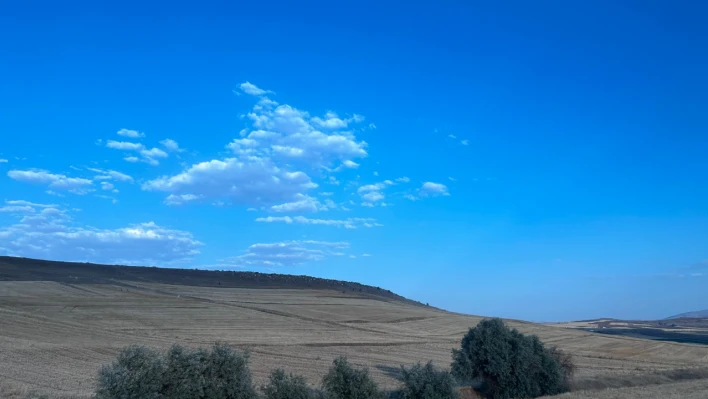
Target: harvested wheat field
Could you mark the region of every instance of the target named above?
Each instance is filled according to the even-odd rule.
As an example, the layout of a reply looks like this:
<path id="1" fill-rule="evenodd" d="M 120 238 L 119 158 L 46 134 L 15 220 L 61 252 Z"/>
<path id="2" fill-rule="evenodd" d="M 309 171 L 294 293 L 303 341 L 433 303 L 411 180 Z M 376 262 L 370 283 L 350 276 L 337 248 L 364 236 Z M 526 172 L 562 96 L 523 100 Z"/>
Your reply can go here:
<path id="1" fill-rule="evenodd" d="M 251 351 L 252 371 L 257 382 L 263 381 L 270 369 L 278 367 L 306 376 L 311 383 L 317 384 L 335 356 L 346 355 L 355 365 L 368 366 L 377 380 L 386 387 L 395 387 L 395 375 L 399 366 L 430 360 L 441 366 L 449 365 L 451 348 L 457 347 L 466 330 L 480 321 L 480 317 L 451 313 L 415 303 L 378 288 L 309 278 L 301 281 L 293 278 L 268 276 L 271 288 L 256 288 L 258 284 L 243 282 L 237 273 L 207 274 L 212 280 L 203 280 L 204 272 L 196 272 L 191 286 L 187 277 L 178 284 L 166 282 L 169 269 L 115 268 L 51 262 L 22 263 L 11 258 L 1 258 L 0 264 L 0 306 L 0 394 L 4 397 L 23 397 L 30 393 L 46 394 L 49 398 L 91 396 L 95 375 L 100 365 L 111 361 L 117 352 L 126 345 L 138 344 L 164 348 L 174 343 L 197 346 L 222 341 Z M 507 322 L 523 332 L 537 334 L 546 342 L 571 352 L 578 366 L 577 379 L 579 386 L 601 385 L 604 377 L 627 378 L 625 385 L 641 384 L 641 375 L 657 375 L 679 368 L 708 366 L 708 347 L 601 335 L 571 329 L 514 321 Z M 109 269 L 110 278 L 99 273 Z M 702 382 L 686 385 L 704 387 Z M 586 397 L 578 393 L 568 397 Z M 152 273 L 149 278 L 139 273 Z"/>

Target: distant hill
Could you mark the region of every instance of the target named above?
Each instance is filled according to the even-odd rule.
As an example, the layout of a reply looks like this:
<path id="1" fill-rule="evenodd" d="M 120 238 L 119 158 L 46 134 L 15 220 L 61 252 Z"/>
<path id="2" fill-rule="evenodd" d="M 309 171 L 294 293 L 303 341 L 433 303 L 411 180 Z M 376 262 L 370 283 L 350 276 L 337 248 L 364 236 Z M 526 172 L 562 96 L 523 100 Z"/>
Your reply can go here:
<path id="1" fill-rule="evenodd" d="M 708 309 L 705 310 L 704 310 L 689 312 L 683 313 L 669 317 L 666 319 L 671 319 L 692 318 L 708 318 Z"/>
<path id="2" fill-rule="evenodd" d="M 427 306 L 396 294 L 388 290 L 359 283 L 303 276 L 237 271 L 216 271 L 206 270 L 129 266 L 41 260 L 27 258 L 0 256 L 0 281 L 49 281 L 74 284 L 114 284 L 120 281 L 210 287 L 272 289 L 324 289 L 378 299 L 398 301 L 420 306 Z"/>

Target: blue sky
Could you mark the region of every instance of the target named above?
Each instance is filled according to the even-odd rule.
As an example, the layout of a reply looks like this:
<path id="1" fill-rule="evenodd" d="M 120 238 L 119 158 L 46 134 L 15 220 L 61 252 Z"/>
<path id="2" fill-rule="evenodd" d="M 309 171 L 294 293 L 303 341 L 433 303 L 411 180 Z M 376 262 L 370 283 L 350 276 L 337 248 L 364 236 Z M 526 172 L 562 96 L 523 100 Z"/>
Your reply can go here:
<path id="1" fill-rule="evenodd" d="M 359 281 L 454 311 L 544 321 L 600 317 L 655 318 L 708 307 L 704 293 L 708 282 L 708 94 L 707 8 L 699 2 L 438 2 L 434 4 L 378 2 L 233 3 L 43 2 L 10 2 L 0 17 L 0 77 L 0 253 L 50 259 L 278 272 Z"/>

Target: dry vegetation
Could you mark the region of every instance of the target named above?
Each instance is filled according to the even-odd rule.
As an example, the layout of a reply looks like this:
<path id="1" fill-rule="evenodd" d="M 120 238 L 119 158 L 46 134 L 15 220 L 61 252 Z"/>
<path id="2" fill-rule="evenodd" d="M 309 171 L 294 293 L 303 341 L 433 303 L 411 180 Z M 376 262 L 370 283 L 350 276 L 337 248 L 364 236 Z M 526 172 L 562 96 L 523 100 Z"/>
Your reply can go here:
<path id="1" fill-rule="evenodd" d="M 23 397 L 30 393 L 45 394 L 51 398 L 68 397 L 90 397 L 96 373 L 101 364 L 110 362 L 121 348 L 132 343 L 164 348 L 174 343 L 205 346 L 219 340 L 250 349 L 255 381 L 263 382 L 271 369 L 278 367 L 303 375 L 312 383 L 318 383 L 335 357 L 345 354 L 356 366 L 368 366 L 376 380 L 386 387 L 392 387 L 399 365 L 431 360 L 437 365 L 447 367 L 451 360 L 451 348 L 459 346 L 462 335 L 481 318 L 451 313 L 400 301 L 326 289 L 270 289 L 224 288 L 130 282 L 74 285 L 60 282 L 0 281 L 0 397 Z M 564 328 L 511 321 L 510 325 L 526 333 L 538 334 L 544 341 L 572 353 L 578 367 L 577 384 L 591 384 L 608 376 L 630 380 L 619 385 L 633 385 L 644 375 L 654 375 L 679 368 L 708 366 L 708 347 L 601 335 Z M 704 381 L 670 385 L 681 389 L 706 388 Z M 575 393 L 570 398 L 593 397 Z"/>

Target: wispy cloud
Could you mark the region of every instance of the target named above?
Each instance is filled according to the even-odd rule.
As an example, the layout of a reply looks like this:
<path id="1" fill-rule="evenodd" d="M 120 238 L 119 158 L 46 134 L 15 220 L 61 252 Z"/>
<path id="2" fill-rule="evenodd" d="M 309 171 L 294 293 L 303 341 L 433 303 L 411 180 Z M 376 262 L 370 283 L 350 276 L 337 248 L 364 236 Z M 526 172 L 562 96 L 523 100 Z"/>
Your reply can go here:
<path id="1" fill-rule="evenodd" d="M 354 229 L 362 227 L 369 228 L 383 226 L 372 218 L 349 218 L 341 220 L 333 219 L 313 219 L 301 216 L 287 216 L 277 217 L 270 216 L 255 219 L 256 222 L 269 223 L 304 224 L 315 225 L 320 225 L 337 227 L 341 227 L 349 229 Z"/>
<path id="2" fill-rule="evenodd" d="M 259 267 L 284 266 L 294 266 L 310 262 L 321 261 L 329 257 L 339 256 L 344 255 L 341 251 L 350 247 L 348 242 L 331 242 L 308 240 L 296 240 L 271 243 L 260 243 L 254 244 L 247 248 L 244 254 L 221 260 L 220 266 L 225 268 L 232 267 L 254 266 Z"/>

